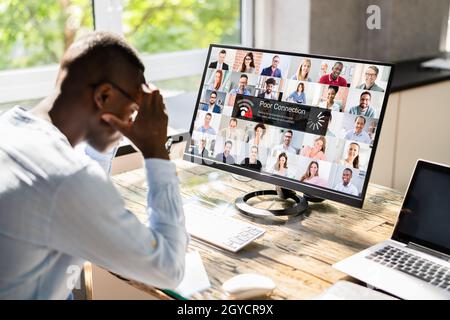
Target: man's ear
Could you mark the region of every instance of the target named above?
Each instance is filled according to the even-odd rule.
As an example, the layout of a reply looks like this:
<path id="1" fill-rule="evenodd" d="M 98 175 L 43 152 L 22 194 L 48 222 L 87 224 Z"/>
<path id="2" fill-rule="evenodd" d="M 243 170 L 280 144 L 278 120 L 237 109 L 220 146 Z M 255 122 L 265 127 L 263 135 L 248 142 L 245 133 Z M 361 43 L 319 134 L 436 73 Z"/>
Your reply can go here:
<path id="1" fill-rule="evenodd" d="M 94 96 L 95 106 L 100 109 L 104 109 L 107 102 L 110 98 L 112 90 L 111 84 L 105 83 L 98 86 L 97 87 L 94 91 Z"/>

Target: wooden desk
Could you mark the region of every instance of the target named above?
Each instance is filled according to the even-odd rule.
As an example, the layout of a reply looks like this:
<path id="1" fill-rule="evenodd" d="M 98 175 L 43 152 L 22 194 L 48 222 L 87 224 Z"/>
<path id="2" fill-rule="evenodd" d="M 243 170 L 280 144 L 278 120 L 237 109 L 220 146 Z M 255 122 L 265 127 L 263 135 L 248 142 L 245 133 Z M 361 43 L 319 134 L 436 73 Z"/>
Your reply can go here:
<path id="1" fill-rule="evenodd" d="M 277 286 L 271 298 L 276 299 L 308 299 L 316 296 L 346 275 L 332 268 L 332 264 L 374 244 L 390 237 L 400 208 L 403 195 L 393 190 L 377 185 L 370 185 L 363 210 L 328 201 L 311 205 L 305 216 L 290 218 L 278 218 L 268 222 L 248 218 L 240 215 L 234 207 L 234 201 L 236 197 L 250 191 L 274 187 L 257 181 L 243 182 L 236 180 L 231 174 L 183 161 L 176 160 L 177 169 L 181 184 L 182 197 L 198 197 L 205 206 L 222 207 L 228 213 L 232 212 L 236 218 L 253 221 L 266 229 L 265 235 L 235 254 L 204 244 L 192 239 L 188 249 L 199 251 L 202 258 L 211 283 L 211 288 L 191 298 L 196 299 L 226 299 L 220 285 L 234 275 L 250 272 L 257 272 L 268 276 L 274 280 Z M 136 214 L 141 221 L 147 220 L 145 211 L 147 186 L 143 169 L 139 169 L 113 176 L 113 180 L 126 202 L 127 208 Z M 163 299 L 168 297 L 162 292 L 154 288 L 129 280 L 131 285 Z"/>

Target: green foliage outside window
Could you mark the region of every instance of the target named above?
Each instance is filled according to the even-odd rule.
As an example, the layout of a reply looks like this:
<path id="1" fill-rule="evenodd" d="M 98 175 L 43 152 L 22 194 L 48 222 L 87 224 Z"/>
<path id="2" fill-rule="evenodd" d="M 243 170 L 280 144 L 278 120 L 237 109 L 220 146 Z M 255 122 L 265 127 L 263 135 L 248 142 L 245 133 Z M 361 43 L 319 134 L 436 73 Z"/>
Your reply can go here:
<path id="1" fill-rule="evenodd" d="M 240 0 L 225 1 L 221 0 L 123 0 L 123 31 L 127 39 L 142 53 L 158 53 L 207 47 L 211 43 L 240 43 Z M 58 63 L 65 49 L 76 39 L 81 35 L 93 29 L 92 6 L 92 0 L 3 0 L 0 3 L 0 42 L 1 46 L 0 65 L 0 70 L 46 65 Z"/>

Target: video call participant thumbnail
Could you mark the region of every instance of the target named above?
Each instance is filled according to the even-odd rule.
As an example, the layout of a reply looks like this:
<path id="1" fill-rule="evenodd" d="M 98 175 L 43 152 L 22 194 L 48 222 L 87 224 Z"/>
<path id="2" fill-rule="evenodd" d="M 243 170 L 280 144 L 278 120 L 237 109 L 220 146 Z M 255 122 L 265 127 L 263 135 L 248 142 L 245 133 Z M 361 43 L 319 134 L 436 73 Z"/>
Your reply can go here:
<path id="1" fill-rule="evenodd" d="M 197 131 L 199 131 L 203 133 L 212 134 L 210 135 L 215 135 L 216 133 L 215 129 L 210 126 L 210 123 L 212 118 L 212 114 L 208 112 L 205 116 L 204 119 L 204 123 L 202 126 L 198 127 Z"/>
<path id="2" fill-rule="evenodd" d="M 340 161 L 340 164 L 349 167 L 356 169 L 359 169 L 360 164 L 359 161 L 360 144 L 353 142 L 348 145 L 348 147 L 346 157 Z"/>
<path id="3" fill-rule="evenodd" d="M 266 131 L 266 127 L 263 123 L 259 123 L 255 125 L 253 132 L 253 138 L 251 138 L 248 142 L 249 145 L 253 146 L 257 146 L 259 147 L 267 145 L 263 139 L 265 135 Z"/>
<path id="4" fill-rule="evenodd" d="M 319 163 L 316 161 L 311 161 L 304 175 L 300 178 L 300 182 L 305 182 L 313 184 L 324 187 L 327 187 L 327 181 L 319 177 Z"/>
<path id="5" fill-rule="evenodd" d="M 366 122 L 366 119 L 362 116 L 358 116 L 355 118 L 354 125 L 355 125 L 354 129 L 348 131 L 345 136 L 344 139 L 363 143 L 370 144 L 372 140 L 368 133 L 363 130 L 365 126 Z"/>
<path id="6" fill-rule="evenodd" d="M 218 55 L 218 60 L 210 63 L 209 68 L 211 68 L 223 70 L 229 70 L 229 66 L 224 61 L 226 57 L 226 50 L 221 50 Z"/>
<path id="7" fill-rule="evenodd" d="M 320 78 L 319 83 L 324 84 L 347 87 L 347 83 L 346 79 L 340 76 L 341 73 L 343 69 L 343 63 L 341 62 L 337 62 L 333 65 L 332 69 L 332 73 L 324 75 Z"/>
<path id="8" fill-rule="evenodd" d="M 232 141 L 228 140 L 227 140 L 224 145 L 224 150 L 222 153 L 218 153 L 215 158 L 217 160 L 224 163 L 229 164 L 233 164 L 235 163 L 235 159 L 234 158 L 231 154 L 231 150 L 233 145 Z"/>
<path id="9" fill-rule="evenodd" d="M 280 152 L 285 152 L 295 154 L 297 153 L 297 150 L 291 146 L 291 144 L 293 136 L 293 131 L 291 130 L 286 130 L 288 131 L 284 132 L 283 139 L 283 143 L 279 145 L 274 147 L 272 150 L 272 154 L 276 154 Z"/>
<path id="10" fill-rule="evenodd" d="M 216 70 L 213 81 L 211 82 L 207 88 L 210 90 L 220 90 L 222 86 L 223 76 L 223 71 L 221 70 Z"/>
<path id="11" fill-rule="evenodd" d="M 250 150 L 250 154 L 248 158 L 247 156 L 241 163 L 241 165 L 249 169 L 251 169 L 257 171 L 261 171 L 262 165 L 262 164 L 258 159 L 258 147 L 256 146 L 252 146 Z"/>
<path id="12" fill-rule="evenodd" d="M 342 192 L 353 195 L 358 196 L 359 194 L 357 187 L 351 183 L 352 176 L 353 172 L 351 169 L 347 168 L 346 167 L 343 171 L 342 176 L 342 182 L 337 184 L 334 189 L 337 191 Z"/>
<path id="13" fill-rule="evenodd" d="M 326 138 L 322 136 L 320 136 L 314 140 L 314 144 L 311 148 L 311 146 L 306 146 L 302 149 L 301 154 L 303 156 L 319 160 L 326 160 L 325 152 L 326 148 Z"/>
<path id="14" fill-rule="evenodd" d="M 233 140 L 237 141 L 242 140 L 243 136 L 243 132 L 238 127 L 237 129 L 238 124 L 238 120 L 235 118 L 231 118 L 229 122 L 228 127 L 222 129 L 219 134 L 226 140 Z"/>
<path id="15" fill-rule="evenodd" d="M 341 111 L 341 107 L 335 100 L 335 98 L 339 90 L 338 86 L 329 85 L 327 89 L 327 98 L 319 103 L 319 107 L 339 112 Z"/>
<path id="16" fill-rule="evenodd" d="M 245 56 L 242 63 L 241 67 L 239 68 L 239 72 L 249 73 L 253 73 L 255 72 L 255 68 L 254 57 L 252 52 L 248 52 Z"/>
<path id="17" fill-rule="evenodd" d="M 305 104 L 306 102 L 306 96 L 304 90 L 305 90 L 305 86 L 304 83 L 300 82 L 298 83 L 296 91 L 292 92 L 285 101 L 292 102 L 301 104 Z"/>
<path id="18" fill-rule="evenodd" d="M 272 65 L 263 69 L 261 73 L 261 75 L 266 76 L 277 77 L 281 78 L 282 76 L 281 70 L 278 67 L 278 66 L 280 62 L 280 57 L 277 55 L 275 55 L 272 59 Z"/>
<path id="19" fill-rule="evenodd" d="M 374 66 L 369 66 L 365 73 L 365 82 L 357 87 L 359 89 L 369 90 L 381 92 L 384 92 L 384 89 L 378 86 L 375 82 L 377 78 L 379 71 L 378 67 Z"/>
<path id="20" fill-rule="evenodd" d="M 309 78 L 309 74 L 311 67 L 311 60 L 309 59 L 304 59 L 300 65 L 299 66 L 296 72 L 292 77 L 293 80 L 298 80 L 310 82 L 312 81 L 310 77 Z"/>
<path id="21" fill-rule="evenodd" d="M 235 94 L 250 95 L 250 91 L 247 89 L 248 77 L 247 75 L 243 74 L 240 77 L 238 85 L 238 87 L 234 88 L 230 91 L 231 94 Z"/>
<path id="22" fill-rule="evenodd" d="M 192 149 L 191 154 L 195 155 L 196 156 L 207 157 L 209 156 L 209 152 L 206 148 L 206 137 L 205 139 L 204 137 L 200 139 L 198 146 L 194 146 Z"/>
<path id="23" fill-rule="evenodd" d="M 285 152 L 281 152 L 278 156 L 275 164 L 271 173 L 274 174 L 280 175 L 286 177 L 287 177 L 288 173 L 288 157 L 286 153 Z"/>
<path id="24" fill-rule="evenodd" d="M 217 97 L 217 93 L 216 91 L 212 91 L 210 94 L 209 104 L 205 104 L 201 106 L 201 110 L 206 111 L 210 113 L 221 113 L 221 107 L 217 104 L 216 103 Z"/>
<path id="25" fill-rule="evenodd" d="M 375 109 L 371 106 L 370 107 L 371 99 L 371 94 L 369 91 L 365 91 L 361 93 L 359 105 L 352 107 L 349 111 L 350 114 L 361 115 L 367 117 L 374 118 L 378 117 L 377 116 Z"/>
<path id="26" fill-rule="evenodd" d="M 273 88 L 276 84 L 276 82 L 274 78 L 268 78 L 265 82 L 265 91 L 259 94 L 258 97 L 260 98 L 276 100 L 277 98 L 276 94 L 277 93 L 273 92 Z"/>

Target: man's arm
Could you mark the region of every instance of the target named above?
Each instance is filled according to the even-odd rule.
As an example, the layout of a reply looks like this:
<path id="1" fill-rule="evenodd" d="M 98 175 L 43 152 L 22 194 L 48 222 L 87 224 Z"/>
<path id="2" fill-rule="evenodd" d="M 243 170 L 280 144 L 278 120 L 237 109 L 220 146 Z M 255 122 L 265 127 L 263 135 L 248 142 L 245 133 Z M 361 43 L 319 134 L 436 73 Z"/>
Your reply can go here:
<path id="1" fill-rule="evenodd" d="M 90 165 L 62 181 L 53 199 L 52 208 L 51 233 L 50 246 L 61 252 L 90 261 L 120 275 L 155 286 L 165 288 L 175 288 L 182 279 L 184 271 L 185 255 L 188 239 L 184 223 L 184 217 L 174 164 L 166 160 L 148 159 L 145 163 L 147 171 L 147 181 L 149 188 L 147 196 L 149 223 L 148 229 L 132 214 L 125 209 L 122 198 L 106 175 L 99 166 Z"/>
<path id="2" fill-rule="evenodd" d="M 119 273 L 157 286 L 174 287 L 183 278 L 185 253 L 188 238 L 184 226 L 184 217 L 174 165 L 168 162 L 169 157 L 166 148 L 168 116 L 163 101 L 158 89 L 152 85 L 142 84 L 141 89 L 141 96 L 138 113 L 134 120 L 129 119 L 123 120 L 112 114 L 103 114 L 101 118 L 113 128 L 121 132 L 139 149 L 146 160 L 147 178 L 149 188 L 148 199 L 148 211 L 150 223 L 150 230 L 141 225 L 135 216 L 126 212 L 120 196 L 105 176 L 98 176 L 93 169 L 79 172 L 79 177 L 70 177 L 70 181 L 64 181 L 58 191 L 60 195 L 55 203 L 60 204 L 60 199 L 65 199 L 69 203 L 73 192 L 80 192 L 79 197 L 74 198 L 88 201 L 74 205 L 72 209 L 85 219 L 74 220 L 74 225 L 90 222 L 86 219 L 94 212 L 103 219 L 97 221 L 101 227 L 85 227 L 86 238 L 95 243 L 94 247 L 95 251 L 87 251 L 86 242 L 74 240 L 76 249 L 81 250 L 78 256 L 83 257 Z M 93 235 L 94 231 L 99 232 L 99 240 Z M 112 226 L 113 230 L 108 230 L 107 225 Z M 84 218 L 82 213 L 90 215 Z M 55 209 L 55 217 L 59 211 Z M 65 204 L 58 209 L 65 208 Z M 86 189 L 91 191 L 85 194 Z M 80 186 L 85 186 L 82 191 Z"/>

